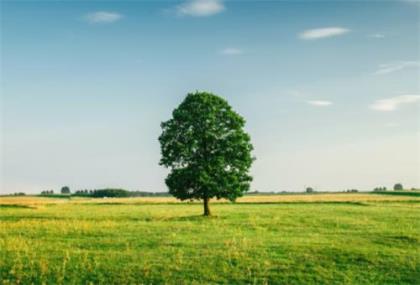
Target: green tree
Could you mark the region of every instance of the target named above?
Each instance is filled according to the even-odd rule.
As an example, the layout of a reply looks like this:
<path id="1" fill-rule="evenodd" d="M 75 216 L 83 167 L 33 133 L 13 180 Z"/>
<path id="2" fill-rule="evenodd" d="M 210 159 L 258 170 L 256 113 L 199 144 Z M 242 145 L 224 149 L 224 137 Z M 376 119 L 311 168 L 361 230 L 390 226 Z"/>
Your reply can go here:
<path id="1" fill-rule="evenodd" d="M 387 188 L 385 187 L 376 187 L 372 190 L 375 192 L 382 192 L 387 190 Z"/>
<path id="2" fill-rule="evenodd" d="M 307 187 L 306 189 L 306 193 L 313 193 L 314 191 L 315 190 L 311 187 Z"/>
<path id="3" fill-rule="evenodd" d="M 70 188 L 67 186 L 63 186 L 61 189 L 61 194 L 70 194 Z"/>
<path id="4" fill-rule="evenodd" d="M 226 198 L 233 201 L 249 189 L 252 178 L 248 173 L 254 158 L 250 155 L 253 147 L 250 141 L 250 137 L 243 129 L 245 120 L 231 108 L 227 101 L 213 94 L 205 92 L 195 92 L 187 95 L 183 102 L 173 111 L 171 119 L 161 124 L 162 133 L 159 139 L 161 146 L 161 156 L 160 164 L 171 170 L 165 181 L 169 189 L 169 193 L 181 200 L 203 200 L 204 208 L 204 215 L 210 215 L 209 200 L 213 198 Z"/>
<path id="5" fill-rule="evenodd" d="M 403 190 L 403 185 L 400 183 L 396 183 L 393 188 L 395 191 L 402 190 Z"/>

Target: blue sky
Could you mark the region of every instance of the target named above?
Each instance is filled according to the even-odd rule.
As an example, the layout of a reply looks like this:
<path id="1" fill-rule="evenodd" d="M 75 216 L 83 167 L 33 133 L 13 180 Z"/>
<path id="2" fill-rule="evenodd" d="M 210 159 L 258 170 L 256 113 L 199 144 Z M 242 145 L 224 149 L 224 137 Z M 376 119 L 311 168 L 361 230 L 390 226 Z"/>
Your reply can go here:
<path id="1" fill-rule="evenodd" d="M 370 1 L 364 2 L 324 1 L 236 1 L 198 0 L 185 1 L 1 1 L 1 191 L 5 193 L 18 191 L 33 192 L 69 185 L 73 189 L 88 189 L 104 187 L 121 187 L 133 190 L 166 191 L 164 181 L 167 171 L 158 165 L 160 154 L 157 138 L 160 133 L 160 122 L 169 119 L 171 112 L 189 91 L 202 90 L 213 92 L 227 99 L 247 121 L 247 130 L 251 135 L 257 159 L 252 169 L 254 180 L 252 189 L 262 191 L 302 191 L 306 185 L 322 190 L 365 189 L 402 182 L 406 187 L 420 187 L 420 88 L 419 83 L 420 51 L 420 4 L 415 1 Z"/>

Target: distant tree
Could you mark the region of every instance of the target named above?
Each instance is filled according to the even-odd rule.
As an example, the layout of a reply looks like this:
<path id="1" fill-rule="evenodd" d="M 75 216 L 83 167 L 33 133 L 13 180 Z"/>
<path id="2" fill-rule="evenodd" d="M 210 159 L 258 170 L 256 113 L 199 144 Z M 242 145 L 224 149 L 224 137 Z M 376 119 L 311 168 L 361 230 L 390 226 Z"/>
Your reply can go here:
<path id="1" fill-rule="evenodd" d="M 306 193 L 313 193 L 314 191 L 315 190 L 311 187 L 307 187 L 306 189 Z"/>
<path id="2" fill-rule="evenodd" d="M 83 197 L 91 196 L 88 191 L 89 190 L 76 190 L 73 195 L 74 196 L 85 196 Z"/>
<path id="3" fill-rule="evenodd" d="M 387 188 L 385 187 L 376 187 L 372 190 L 375 192 L 382 192 L 387 190 Z"/>
<path id="4" fill-rule="evenodd" d="M 165 181 L 170 193 L 177 198 L 183 200 L 202 199 L 204 206 L 204 215 L 210 215 L 209 202 L 211 198 L 226 198 L 233 201 L 249 189 L 252 178 L 248 173 L 253 161 L 251 154 L 253 148 L 249 136 L 243 129 L 246 121 L 230 107 L 227 101 L 213 94 L 205 92 L 197 92 L 192 94 L 188 94 L 182 103 L 172 112 L 173 118 L 161 124 L 163 134 L 159 137 L 162 157 L 159 163 L 171 170 Z"/>
<path id="5" fill-rule="evenodd" d="M 61 189 L 61 194 L 70 194 L 70 188 L 67 186 L 63 186 Z"/>
<path id="6" fill-rule="evenodd" d="M 396 183 L 393 188 L 395 191 L 403 190 L 403 185 L 400 183 Z"/>
<path id="7" fill-rule="evenodd" d="M 102 189 L 94 190 L 92 195 L 91 196 L 96 198 L 111 197 L 128 197 L 130 196 L 130 192 L 126 190 L 122 189 L 116 189 L 108 188 L 106 189 Z"/>

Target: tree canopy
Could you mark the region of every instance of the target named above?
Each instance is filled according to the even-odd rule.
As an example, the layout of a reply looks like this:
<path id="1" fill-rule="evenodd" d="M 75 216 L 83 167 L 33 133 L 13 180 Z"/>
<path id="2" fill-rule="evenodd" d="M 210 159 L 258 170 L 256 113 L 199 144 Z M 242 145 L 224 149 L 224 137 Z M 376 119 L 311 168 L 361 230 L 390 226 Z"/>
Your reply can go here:
<path id="1" fill-rule="evenodd" d="M 306 193 L 313 193 L 314 191 L 315 190 L 311 187 L 307 187 L 306 189 Z"/>
<path id="2" fill-rule="evenodd" d="M 393 189 L 398 191 L 399 190 L 403 190 L 403 185 L 400 183 L 396 183 L 393 188 Z"/>
<path id="3" fill-rule="evenodd" d="M 165 181 L 169 189 L 169 193 L 182 200 L 202 199 L 204 203 L 204 215 L 210 215 L 209 198 L 225 198 L 233 201 L 249 189 L 252 178 L 248 173 L 253 161 L 251 154 L 253 147 L 250 141 L 250 137 L 243 129 L 245 121 L 240 115 L 233 110 L 226 100 L 213 94 L 205 92 L 189 93 L 182 103 L 173 111 L 171 119 L 161 124 L 162 133 L 159 139 L 161 146 L 161 158 L 160 163 L 171 170 Z"/>
<path id="4" fill-rule="evenodd" d="M 67 186 L 63 186 L 61 189 L 61 193 L 64 194 L 70 194 L 70 188 Z"/>

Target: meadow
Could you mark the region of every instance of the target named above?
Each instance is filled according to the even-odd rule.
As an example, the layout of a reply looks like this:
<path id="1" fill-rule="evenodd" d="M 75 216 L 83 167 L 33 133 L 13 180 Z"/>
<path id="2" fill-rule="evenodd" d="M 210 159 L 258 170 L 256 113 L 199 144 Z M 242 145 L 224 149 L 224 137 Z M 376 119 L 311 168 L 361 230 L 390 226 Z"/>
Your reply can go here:
<path id="1" fill-rule="evenodd" d="M 420 279 L 420 195 L 391 195 L 352 193 L 335 194 L 246 196 L 233 203 L 212 201 L 211 206 L 214 217 L 203 217 L 201 203 L 180 202 L 170 197 L 148 198 L 119 198 L 111 199 L 19 197 L 0 197 L 0 284 L 240 284 L 418 284 Z"/>

